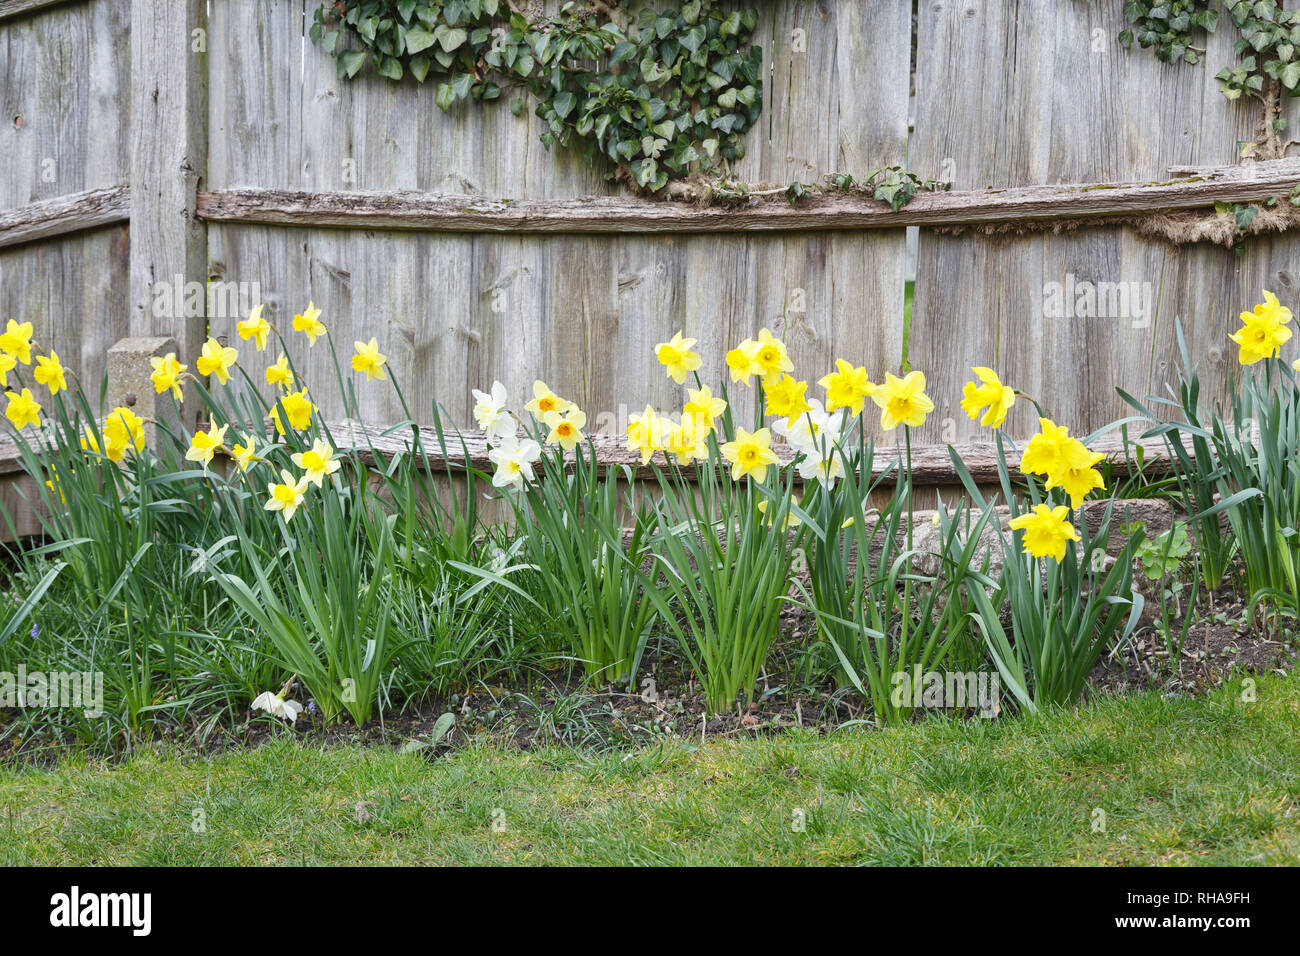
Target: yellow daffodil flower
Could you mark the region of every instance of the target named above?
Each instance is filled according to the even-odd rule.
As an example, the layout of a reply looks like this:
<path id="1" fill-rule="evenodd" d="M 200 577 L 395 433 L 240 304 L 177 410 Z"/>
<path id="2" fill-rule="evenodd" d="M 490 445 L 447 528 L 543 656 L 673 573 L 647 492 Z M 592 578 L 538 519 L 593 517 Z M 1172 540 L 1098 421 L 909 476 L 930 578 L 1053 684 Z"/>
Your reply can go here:
<path id="1" fill-rule="evenodd" d="M 295 314 L 292 327 L 294 331 L 301 332 L 307 337 L 310 346 L 314 346 L 318 337 L 327 333 L 327 327 L 319 321 L 320 310 L 311 301 L 303 314 Z"/>
<path id="2" fill-rule="evenodd" d="M 741 382 L 746 386 L 750 385 L 753 375 L 762 376 L 765 370 L 757 362 L 758 343 L 748 338 L 728 352 L 725 358 L 732 382 Z"/>
<path id="3" fill-rule="evenodd" d="M 1077 531 L 1068 520 L 1069 509 L 1063 505 L 1052 508 L 1045 504 L 1038 504 L 1033 511 L 1010 520 L 1010 528 L 1024 531 L 1023 551 L 1036 558 L 1051 557 L 1059 563 L 1065 557 L 1068 541 L 1080 541 Z"/>
<path id="4" fill-rule="evenodd" d="M 105 446 L 104 454 L 112 461 L 119 462 L 125 457 L 127 449 L 133 446 L 138 454 L 143 451 L 145 444 L 144 424 L 142 419 L 127 407 L 119 406 L 111 411 L 106 419 L 103 431 Z"/>
<path id="5" fill-rule="evenodd" d="M 291 472 L 281 469 L 281 483 L 268 483 L 269 498 L 263 507 L 265 511 L 279 511 L 287 525 L 304 501 L 309 482 L 307 478 L 295 479 Z"/>
<path id="6" fill-rule="evenodd" d="M 770 432 L 766 427 L 751 433 L 739 427 L 736 439 L 725 443 L 721 448 L 721 452 L 728 461 L 732 463 L 732 478 L 737 481 L 744 477 L 752 475 L 754 479 L 761 482 L 766 475 L 768 466 L 776 464 L 779 460 L 777 455 L 771 448 Z"/>
<path id="7" fill-rule="evenodd" d="M 198 432 L 192 437 L 191 444 L 185 455 L 186 460 L 202 464 L 206 472 L 217 451 L 223 446 L 228 425 L 224 425 L 218 428 L 214 422 L 207 432 Z"/>
<path id="8" fill-rule="evenodd" d="M 334 450 L 329 443 L 316 438 L 311 449 L 305 452 L 294 454 L 291 459 L 295 465 L 304 470 L 305 479 L 320 488 L 326 477 L 335 473 L 341 466 L 341 462 L 333 458 Z"/>
<path id="9" fill-rule="evenodd" d="M 1058 467 L 1047 476 L 1046 489 L 1061 487 L 1071 497 L 1072 507 L 1078 509 L 1092 489 L 1105 489 L 1104 479 L 1094 466 L 1104 458 L 1104 454 L 1091 452 L 1077 439 L 1069 438 L 1065 443 Z"/>
<path id="10" fill-rule="evenodd" d="M 687 464 L 695 460 L 705 460 L 708 456 L 708 446 L 705 440 L 710 431 L 704 424 L 703 416 L 698 417 L 684 413 L 680 423 L 666 430 L 664 450 L 675 455 L 679 463 Z"/>
<path id="11" fill-rule="evenodd" d="M 282 396 L 279 403 L 285 410 L 290 426 L 296 430 L 302 431 L 310 427 L 312 413 L 316 410 L 316 406 L 310 401 L 306 388 L 296 392 L 291 392 Z M 284 435 L 285 431 L 276 407 L 272 409 L 270 415 L 275 425 L 278 434 Z"/>
<path id="12" fill-rule="evenodd" d="M 980 384 L 971 381 L 964 384 L 961 406 L 971 420 L 976 419 L 984 409 L 980 424 L 986 427 L 998 428 L 1004 423 L 1007 413 L 1014 404 L 1016 398 L 1015 391 L 1011 388 L 1003 385 L 994 370 L 987 367 L 973 367 L 972 371 L 980 380 Z"/>
<path id="13" fill-rule="evenodd" d="M 203 376 L 215 375 L 222 386 L 227 384 L 230 378 L 230 370 L 235 364 L 238 359 L 237 349 L 222 346 L 216 338 L 209 338 L 202 347 L 202 352 L 196 363 L 196 371 Z"/>
<path id="14" fill-rule="evenodd" d="M 647 405 L 641 415 L 631 415 L 627 432 L 627 449 L 641 454 L 641 464 L 646 464 L 657 450 L 662 447 L 662 425 L 652 406 Z"/>
<path id="15" fill-rule="evenodd" d="M 695 419 L 697 427 L 703 429 L 705 433 L 711 432 L 728 407 L 726 400 L 714 396 L 707 385 L 699 389 L 688 389 L 688 400 L 684 405 L 683 414 Z"/>
<path id="16" fill-rule="evenodd" d="M 254 462 L 259 460 L 256 455 L 256 437 L 250 434 L 244 434 L 240 443 L 234 445 L 232 449 L 232 456 L 241 472 L 246 472 Z"/>
<path id="17" fill-rule="evenodd" d="M 182 374 L 189 368 L 178 361 L 175 352 L 169 352 L 165 357 L 152 357 L 150 360 L 153 371 L 150 376 L 157 394 L 161 394 L 170 389 L 176 402 L 183 402 L 183 393 L 180 382 Z"/>
<path id="18" fill-rule="evenodd" d="M 561 398 L 550 390 L 544 382 L 537 380 L 533 386 L 534 398 L 525 405 L 525 410 L 530 412 L 539 419 L 543 419 L 546 414 L 553 411 L 563 413 L 569 409 L 573 403 Z"/>
<path id="19" fill-rule="evenodd" d="M 1239 363 L 1244 366 L 1252 365 L 1262 360 L 1277 356 L 1281 345 L 1291 338 L 1292 332 L 1288 325 L 1292 318 L 1291 309 L 1281 305 L 1274 293 L 1264 290 L 1265 302 L 1255 306 L 1252 311 L 1239 313 L 1243 327 L 1228 337 L 1239 346 Z"/>
<path id="20" fill-rule="evenodd" d="M 33 372 L 33 376 L 36 382 L 47 387 L 52 397 L 60 391 L 68 388 L 66 376 L 68 370 L 62 365 L 57 352 L 51 350 L 49 356 L 36 356 L 36 367 Z"/>
<path id="21" fill-rule="evenodd" d="M 788 511 L 783 522 L 783 530 L 787 530 L 792 527 L 798 526 L 803 520 L 791 511 Z M 769 503 L 766 499 L 757 503 L 757 510 L 766 518 L 768 524 L 772 524 L 772 519 L 767 516 Z M 798 500 L 793 498 L 792 503 L 798 504 Z"/>
<path id="22" fill-rule="evenodd" d="M 15 369 L 18 363 L 17 358 L 13 355 L 7 352 L 0 352 L 0 387 L 8 387 L 7 374 Z"/>
<path id="23" fill-rule="evenodd" d="M 237 332 L 241 339 L 245 341 L 253 338 L 256 349 L 260 352 L 264 350 L 269 336 L 272 330 L 270 324 L 263 316 L 263 304 L 258 304 L 251 311 L 247 319 L 241 320 L 237 323 Z"/>
<path id="24" fill-rule="evenodd" d="M 1066 426 L 1059 426 L 1047 418 L 1039 418 L 1040 432 L 1031 438 L 1021 459 L 1021 471 L 1028 475 L 1038 474 L 1048 476 L 1062 469 L 1065 465 L 1065 456 L 1071 440 Z"/>
<path id="25" fill-rule="evenodd" d="M 901 379 L 887 372 L 885 382 L 875 387 L 870 396 L 882 411 L 882 427 L 886 430 L 891 430 L 901 424 L 913 427 L 921 427 L 927 414 L 934 410 L 934 403 L 924 394 L 925 376 L 921 371 L 912 371 Z"/>
<path id="26" fill-rule="evenodd" d="M 352 358 L 352 369 L 356 372 L 364 372 L 369 380 L 379 379 L 384 381 L 387 377 L 384 367 L 387 361 L 386 356 L 379 351 L 377 339 L 373 338 L 367 343 L 353 342 L 356 353 Z"/>
<path id="27" fill-rule="evenodd" d="M 807 381 L 797 381 L 792 375 L 775 373 L 765 381 L 765 415 L 786 418 L 791 425 L 803 414 L 813 409 L 806 399 L 805 395 L 808 385 Z"/>
<path id="28" fill-rule="evenodd" d="M 681 332 L 675 332 L 669 342 L 656 344 L 655 349 L 657 360 L 665 367 L 670 378 L 678 384 L 684 384 L 687 374 L 696 371 L 701 367 L 702 359 L 692 348 L 698 340 L 683 338 Z"/>
<path id="29" fill-rule="evenodd" d="M 286 355 L 281 353 L 276 363 L 266 369 L 265 376 L 268 385 L 278 386 L 285 392 L 291 391 L 295 383 L 294 373 L 291 369 Z"/>
<path id="30" fill-rule="evenodd" d="M 761 370 L 760 374 L 766 377 L 776 373 L 793 372 L 793 366 L 784 342 L 774 337 L 768 329 L 764 328 L 760 332 L 754 349 L 753 358 L 755 363 Z"/>
<path id="31" fill-rule="evenodd" d="M 19 395 L 11 391 L 4 393 L 9 402 L 5 412 L 6 417 L 16 429 L 22 429 L 29 425 L 39 428 L 41 423 L 40 415 L 41 411 L 41 406 L 35 399 L 30 389 L 24 387 Z"/>
<path id="32" fill-rule="evenodd" d="M 31 322 L 19 323 L 12 319 L 7 322 L 6 332 L 0 333 L 0 351 L 9 354 L 24 365 L 31 365 L 33 326 Z"/>
<path id="33" fill-rule="evenodd" d="M 550 430 L 546 438 L 547 444 L 558 444 L 565 450 L 571 450 L 585 439 L 582 430 L 587 420 L 585 413 L 573 405 L 563 414 L 557 411 L 546 412 L 543 420 Z"/>
<path id="34" fill-rule="evenodd" d="M 841 408 L 849 408 L 852 414 L 856 416 L 862 412 L 866 398 L 870 397 L 876 386 L 870 382 L 864 367 L 853 367 L 849 362 L 843 359 L 836 359 L 837 371 L 821 378 L 818 383 L 826 392 L 826 411 L 835 411 Z"/>

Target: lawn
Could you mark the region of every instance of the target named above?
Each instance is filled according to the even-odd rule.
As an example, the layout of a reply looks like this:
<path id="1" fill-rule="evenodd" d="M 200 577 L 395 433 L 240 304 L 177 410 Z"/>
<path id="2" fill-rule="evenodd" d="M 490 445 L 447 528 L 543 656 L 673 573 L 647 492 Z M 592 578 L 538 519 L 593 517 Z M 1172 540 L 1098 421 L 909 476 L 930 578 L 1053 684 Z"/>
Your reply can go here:
<path id="1" fill-rule="evenodd" d="M 1076 709 L 990 721 L 932 718 L 889 730 L 844 729 L 827 739 L 794 732 L 763 739 L 711 741 L 702 747 L 671 740 L 649 748 L 595 755 L 567 747 L 521 751 L 483 744 L 436 756 L 356 745 L 314 746 L 289 737 L 210 759 L 147 752 L 111 764 L 71 757 L 51 769 L 0 768 L 0 862 L 8 864 L 345 864 L 349 863 L 652 864 L 1282 864 L 1300 861 L 1300 683 L 1270 674 L 1244 686 L 1239 679 L 1198 699 L 1145 694 L 1097 697 Z"/>

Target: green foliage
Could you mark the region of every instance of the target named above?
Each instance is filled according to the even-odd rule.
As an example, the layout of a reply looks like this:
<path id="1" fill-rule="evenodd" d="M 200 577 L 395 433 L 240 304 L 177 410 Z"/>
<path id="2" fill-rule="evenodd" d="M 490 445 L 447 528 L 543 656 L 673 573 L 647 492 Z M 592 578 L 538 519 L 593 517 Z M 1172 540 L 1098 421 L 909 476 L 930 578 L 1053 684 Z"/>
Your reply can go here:
<path id="1" fill-rule="evenodd" d="M 1146 576 L 1154 582 L 1176 573 L 1184 560 L 1192 551 L 1186 523 L 1176 522 L 1168 529 L 1156 537 L 1146 537 L 1144 528 L 1140 524 L 1136 526 L 1125 526 L 1125 533 L 1130 536 L 1142 533 L 1142 542 L 1135 554 Z"/>
<path id="2" fill-rule="evenodd" d="M 814 518 L 809 535 L 810 592 L 800 587 L 817 621 L 818 634 L 836 654 L 841 683 L 852 686 L 871 701 L 876 716 L 885 723 L 900 724 L 910 716 L 916 704 L 896 704 L 894 690 L 901 675 L 909 681 L 914 670 L 922 673 L 957 662 L 956 670 L 966 669 L 951 657 L 970 642 L 971 622 L 963 592 L 969 571 L 988 559 L 977 553 L 985 518 L 969 523 L 963 507 L 952 517 L 942 511 L 932 573 L 920 570 L 921 552 L 906 541 L 912 492 L 910 474 L 902 472 L 887 505 L 875 514 L 869 504 L 893 468 L 872 479 L 873 445 L 869 442 L 855 455 L 845 454 L 845 476 L 836 492 L 819 489 L 805 507 Z"/>
<path id="3" fill-rule="evenodd" d="M 755 10 L 723 10 L 711 0 L 691 0 L 676 9 L 644 9 L 625 28 L 571 2 L 557 16 L 533 21 L 497 0 L 343 0 L 318 7 L 309 35 L 324 50 L 337 58 L 340 77 L 355 77 L 369 59 L 379 75 L 400 81 L 405 75 L 437 84 L 436 103 L 445 111 L 461 100 L 498 100 L 506 89 L 525 89 L 538 101 L 535 112 L 547 127 L 540 137 L 545 145 L 579 143 L 588 164 L 611 164 L 611 179 L 621 170 L 643 189 L 657 192 L 670 181 L 744 157 L 743 135 L 755 124 L 762 109 L 761 48 L 750 43 L 759 16 Z M 517 97 L 510 108 L 519 114 L 523 104 Z"/>
<path id="4" fill-rule="evenodd" d="M 1221 70 L 1216 75 L 1222 94 L 1234 101 L 1245 94 L 1263 97 L 1267 82 L 1276 81 L 1289 96 L 1300 96 L 1300 12 L 1284 10 L 1275 0 L 1223 0 L 1222 8 L 1241 35 L 1233 47 L 1239 63 Z M 1214 32 L 1221 18 L 1220 10 L 1209 0 L 1129 0 L 1124 7 L 1125 16 L 1133 25 L 1119 34 L 1119 41 L 1128 48 L 1135 39 L 1142 48 L 1153 48 L 1158 59 L 1170 63 L 1199 63 L 1206 52 L 1192 43 L 1201 34 Z"/>
<path id="5" fill-rule="evenodd" d="M 995 584 L 982 575 L 973 575 L 966 581 L 976 623 L 1003 680 L 1020 705 L 1029 710 L 1078 703 L 1090 674 L 1102 654 L 1128 641 L 1137 628 L 1146 599 L 1132 587 L 1133 556 L 1143 539 L 1138 527 L 1110 565 L 1104 558 L 1117 501 L 1112 497 L 1096 527 L 1090 528 L 1081 508 L 1073 514 L 1079 542 L 1069 541 L 1063 559 L 1037 558 L 1022 552 L 1022 532 L 999 533 L 1005 562 Z M 987 502 L 957 452 L 949 447 L 950 456 L 966 491 L 992 524 L 992 503 Z M 1010 503 L 1013 520 L 1027 507 L 1013 490 L 999 433 L 998 468 L 1003 498 Z M 1036 482 L 1029 481 L 1029 507 L 1041 501 Z"/>

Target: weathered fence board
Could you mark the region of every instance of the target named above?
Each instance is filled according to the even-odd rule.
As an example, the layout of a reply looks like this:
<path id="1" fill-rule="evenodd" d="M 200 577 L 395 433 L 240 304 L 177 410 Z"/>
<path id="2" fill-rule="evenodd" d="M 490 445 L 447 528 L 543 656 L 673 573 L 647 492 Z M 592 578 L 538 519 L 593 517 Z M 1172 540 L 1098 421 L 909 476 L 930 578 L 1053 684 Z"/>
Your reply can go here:
<path id="1" fill-rule="evenodd" d="M 594 425 L 612 434 L 647 403 L 662 409 L 679 407 L 685 396 L 655 361 L 653 347 L 679 330 L 698 338 L 706 383 L 725 378 L 724 351 L 765 326 L 785 334 L 798 369 L 816 378 L 841 355 L 870 357 L 874 364 L 896 367 L 902 356 L 901 321 L 874 311 L 873 304 L 896 298 L 902 286 L 901 235 L 888 232 L 714 237 L 504 237 L 214 226 L 210 230 L 214 275 L 261 275 L 261 297 L 272 325 L 292 339 L 321 406 L 333 417 L 343 412 L 334 371 L 323 344 L 308 352 L 304 338 L 291 334 L 292 317 L 314 299 L 345 361 L 354 341 L 375 338 L 390 357 L 414 416 L 428 423 L 432 402 L 440 402 L 460 425 L 470 425 L 471 391 L 499 379 L 521 399 L 537 377 L 583 405 Z M 388 386 L 355 377 L 345 365 L 345 378 L 356 379 L 363 416 L 396 422 L 405 416 Z M 259 355 L 236 335 L 236 316 L 211 321 L 213 333 L 232 341 L 256 382 L 279 353 L 274 347 Z M 748 409 L 753 392 L 734 386 L 737 408 Z"/>
<path id="2" fill-rule="evenodd" d="M 125 278 L 128 255 L 128 229 L 122 225 L 0 250 L 0 325 L 10 318 L 33 323 L 35 340 L 43 350 L 55 349 L 64 363 L 78 373 L 89 395 L 97 395 L 109 346 L 127 334 L 127 302 Z"/>
<path id="3" fill-rule="evenodd" d="M 901 359 L 904 242 L 901 228 L 866 234 L 567 237 L 379 233 L 362 220 L 354 230 L 209 224 L 210 273 L 227 281 L 257 283 L 274 325 L 285 331 L 310 298 L 322 309 L 345 361 L 354 340 L 379 339 L 405 389 L 412 414 L 427 424 L 433 402 L 441 402 L 460 424 L 468 424 L 472 387 L 486 388 L 497 377 L 521 398 L 537 377 L 584 405 L 595 427 L 618 432 L 645 403 L 679 408 L 683 396 L 653 359 L 653 345 L 680 329 L 700 340 L 706 382 L 717 384 L 726 348 L 764 326 L 786 331 L 802 374 L 817 378 L 837 354 L 893 368 Z M 538 201 L 610 193 L 599 171 L 586 169 L 575 150 L 543 150 L 530 105 L 516 118 L 505 104 L 436 109 L 432 85 L 396 84 L 366 73 L 351 81 L 337 79 L 334 61 L 309 42 L 301 45 L 313 4 L 256 2 L 214 5 L 210 18 L 209 156 L 205 198 L 242 187 L 305 191 L 413 190 Z M 840 169 L 905 161 L 909 4 L 893 0 L 874 4 L 808 3 L 766 6 L 756 39 L 768 55 L 763 123 L 746 139 L 747 155 L 735 168 L 742 178 L 815 181 Z M 318 400 L 331 416 L 344 414 L 332 367 L 320 348 L 305 363 Z M 395 422 L 404 414 L 386 388 L 358 387 L 362 415 Z M 251 351 L 234 337 L 235 316 L 211 317 L 212 331 Z M 256 381 L 278 353 L 248 358 Z M 738 389 L 740 407 L 753 398 Z"/>
<path id="4" fill-rule="evenodd" d="M 97 0 L 93 2 L 61 4 L 0 22 L 0 155 L 4 167 L 0 179 L 0 210 L 80 191 L 117 186 L 125 182 L 129 163 L 129 59 L 123 47 L 129 34 L 129 4 L 116 0 Z"/>
<path id="5" fill-rule="evenodd" d="M 1193 356 L 1201 357 L 1207 395 L 1225 394 L 1229 355 L 1224 336 L 1237 312 L 1259 299 L 1261 287 L 1294 294 L 1300 275 L 1300 253 L 1294 240 L 1250 238 L 1244 258 L 1218 247 L 1190 246 L 1175 249 L 1136 240 L 1128 228 L 1116 226 L 1076 234 L 1012 236 L 991 240 L 922 232 L 909 360 L 928 374 L 939 409 L 926 430 L 928 440 L 965 438 L 981 431 L 958 407 L 970 364 L 993 365 L 1008 381 L 1041 401 L 1046 414 L 1083 434 L 1128 413 L 1113 389 L 1119 385 L 1139 395 L 1159 389 L 1175 375 L 1174 319 L 1181 318 Z M 1169 67 L 1139 48 L 1126 53 L 1115 40 L 1123 26 L 1122 4 L 1056 3 L 1040 0 L 1015 5 L 961 0 L 937 0 L 920 6 L 916 126 L 912 167 L 924 175 L 950 174 L 957 190 L 1073 182 L 1166 180 L 1171 166 L 1234 164 L 1239 140 L 1254 139 L 1255 109 L 1229 103 L 1218 93 L 1212 73 L 1232 61 L 1235 32 L 1226 19 L 1209 43 L 1206 66 Z M 1076 283 L 1133 283 L 1150 306 L 1104 317 L 1080 318 L 1048 315 L 1046 298 L 1056 282 L 1063 294 Z M 1023 439 L 1036 428 L 1034 409 L 1026 403 L 1008 419 L 1011 433 Z"/>

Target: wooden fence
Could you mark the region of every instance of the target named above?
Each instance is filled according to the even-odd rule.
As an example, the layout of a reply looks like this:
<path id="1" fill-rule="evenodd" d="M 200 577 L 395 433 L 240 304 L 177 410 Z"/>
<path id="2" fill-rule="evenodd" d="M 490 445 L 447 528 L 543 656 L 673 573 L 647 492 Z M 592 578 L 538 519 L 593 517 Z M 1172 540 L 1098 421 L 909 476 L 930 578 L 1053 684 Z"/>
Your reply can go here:
<path id="1" fill-rule="evenodd" d="M 421 420 L 436 400 L 462 425 L 470 424 L 471 390 L 500 379 L 519 397 L 537 377 L 584 405 L 597 427 L 611 433 L 646 402 L 669 409 L 681 399 L 652 358 L 653 345 L 680 328 L 699 340 L 707 378 L 721 377 L 725 349 L 766 325 L 787 338 L 799 375 L 814 380 L 843 355 L 878 377 L 908 361 L 927 373 L 938 408 L 922 434 L 929 443 L 984 438 L 957 405 L 971 364 L 990 364 L 1081 434 L 1124 414 L 1114 386 L 1144 395 L 1174 376 L 1173 320 L 1180 319 L 1213 387 L 1222 390 L 1231 357 L 1224 338 L 1231 319 L 1269 287 L 1294 304 L 1300 292 L 1300 248 L 1289 234 L 1249 238 L 1244 256 L 1219 246 L 1158 244 L 1139 237 L 1133 217 L 1286 195 L 1300 180 L 1300 161 L 1237 164 L 1238 142 L 1253 139 L 1257 112 L 1219 95 L 1211 72 L 1234 59 L 1228 24 L 1211 37 L 1206 66 L 1170 67 L 1115 42 L 1124 24 L 1121 0 L 927 0 L 917 5 L 913 77 L 913 8 L 908 0 L 756 0 L 765 59 L 763 115 L 733 171 L 741 180 L 782 184 L 894 164 L 954 182 L 952 193 L 925 194 L 896 214 L 874 201 L 836 194 L 792 207 L 781 198 L 728 209 L 642 200 L 621 194 L 570 150 L 544 150 L 530 109 L 516 118 L 506 105 L 437 110 L 431 87 L 364 74 L 339 81 L 333 60 L 305 38 L 317 0 L 0 0 L 0 315 L 34 322 L 37 338 L 94 385 L 104 370 L 104 351 L 124 335 L 173 335 L 191 361 L 208 332 L 236 343 L 235 321 L 256 300 L 280 329 L 313 299 L 341 349 L 376 336 Z M 305 371 L 327 416 L 341 414 L 332 366 L 316 348 Z M 382 424 L 403 417 L 390 389 L 359 389 L 365 419 Z M 177 279 L 232 291 L 194 314 L 177 307 Z M 920 227 L 910 336 L 904 330 L 906 226 Z M 1008 423 L 1020 439 L 1036 424 L 1027 404 Z M 259 380 L 264 356 L 242 347 L 241 358 Z M 1090 288 L 1099 293 L 1087 317 L 1072 304 Z M 1175 167 L 1223 167 L 1194 177 L 1170 174 Z"/>

